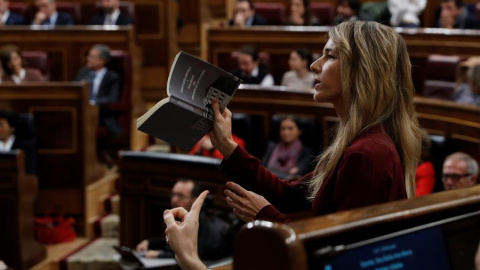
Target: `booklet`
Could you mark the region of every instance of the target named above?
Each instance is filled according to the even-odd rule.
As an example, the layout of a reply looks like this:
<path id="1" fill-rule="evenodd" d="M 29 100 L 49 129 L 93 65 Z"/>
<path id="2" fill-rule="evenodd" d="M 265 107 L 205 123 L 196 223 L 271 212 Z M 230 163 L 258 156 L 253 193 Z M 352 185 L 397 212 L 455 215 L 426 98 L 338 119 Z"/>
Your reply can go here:
<path id="1" fill-rule="evenodd" d="M 213 129 L 214 114 L 211 105 L 212 100 L 216 98 L 219 102 L 221 111 L 227 106 L 241 82 L 240 79 L 225 71 L 203 60 L 184 52 L 177 53 L 168 78 L 167 89 L 167 93 L 168 97 L 163 99 L 137 120 L 137 129 L 181 148 L 185 150 L 189 150 L 206 134 Z"/>

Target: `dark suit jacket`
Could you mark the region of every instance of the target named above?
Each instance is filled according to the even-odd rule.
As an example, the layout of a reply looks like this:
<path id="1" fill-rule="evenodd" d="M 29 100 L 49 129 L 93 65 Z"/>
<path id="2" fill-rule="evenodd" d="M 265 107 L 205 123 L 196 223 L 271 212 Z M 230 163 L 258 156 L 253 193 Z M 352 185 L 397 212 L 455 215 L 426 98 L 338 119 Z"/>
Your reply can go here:
<path id="1" fill-rule="evenodd" d="M 115 24 L 118 25 L 128 25 L 133 24 L 133 19 L 131 18 L 127 15 L 121 12 L 120 13 Z M 106 16 L 104 12 L 102 11 L 100 12 L 98 12 L 92 19 L 90 23 L 92 25 L 104 25 L 105 18 Z"/>
<path id="2" fill-rule="evenodd" d="M 63 25 L 74 25 L 75 23 L 74 17 L 71 14 L 63 12 L 58 12 L 57 11 L 58 15 L 57 19 L 55 23 L 56 26 Z M 45 22 L 42 23 L 42 24 L 43 25 Z"/>
<path id="3" fill-rule="evenodd" d="M 255 12 L 253 20 L 251 25 L 253 26 L 258 25 L 267 25 L 268 23 L 266 19 L 260 15 L 256 13 Z M 233 19 L 229 21 L 229 25 L 232 26 L 234 25 L 234 21 Z"/>
<path id="4" fill-rule="evenodd" d="M 407 198 L 405 183 L 405 175 L 399 155 L 394 144 L 382 125 L 377 125 L 370 128 L 359 135 L 343 153 L 335 167 L 324 180 L 322 185 L 312 201 L 306 199 L 309 194 L 308 183 L 313 176 L 312 172 L 298 179 L 286 182 L 280 179 L 275 175 L 266 170 L 258 159 L 250 155 L 241 147 L 237 147 L 229 158 L 222 161 L 221 170 L 234 181 L 246 189 L 262 195 L 272 204 L 261 209 L 255 219 L 283 222 L 289 221 L 277 209 L 286 213 L 305 211 L 310 209 L 314 216 L 322 215 L 355 208 Z"/>
<path id="5" fill-rule="evenodd" d="M 36 158 L 35 144 L 35 140 L 26 140 L 16 137 L 12 146 L 11 150 L 17 150 L 19 149 L 23 151 L 25 155 L 25 164 L 26 172 L 30 174 L 35 174 L 36 172 L 36 162 L 37 156 Z"/>
<path id="6" fill-rule="evenodd" d="M 100 84 L 97 94 L 96 98 L 96 102 L 98 105 L 118 102 L 120 97 L 120 80 L 119 75 L 115 72 L 111 70 L 107 69 L 107 71 Z M 77 75 L 76 80 L 77 81 L 87 80 L 92 70 L 87 68 L 82 68 Z"/>
<path id="7" fill-rule="evenodd" d="M 14 13 L 13 13 L 10 11 L 9 17 L 8 17 L 6 22 L 5 25 L 25 25 L 26 23 L 26 21 L 24 17 L 18 14 Z"/>
<path id="8" fill-rule="evenodd" d="M 120 79 L 119 75 L 115 72 L 108 69 L 104 76 L 100 84 L 96 97 L 96 104 L 100 106 L 99 118 L 101 126 L 105 126 L 109 131 L 111 133 L 116 136 L 120 136 L 122 134 L 122 130 L 116 115 L 111 111 L 103 105 L 118 102 L 120 98 Z M 76 78 L 76 81 L 88 80 L 90 74 L 93 70 L 86 68 L 82 68 L 79 72 Z"/>

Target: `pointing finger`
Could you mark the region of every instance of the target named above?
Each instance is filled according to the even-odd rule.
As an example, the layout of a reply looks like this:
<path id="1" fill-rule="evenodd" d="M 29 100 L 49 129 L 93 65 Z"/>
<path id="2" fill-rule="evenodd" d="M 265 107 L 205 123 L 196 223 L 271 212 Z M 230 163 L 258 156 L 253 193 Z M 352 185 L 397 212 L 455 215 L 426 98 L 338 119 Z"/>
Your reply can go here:
<path id="1" fill-rule="evenodd" d="M 210 191 L 206 190 L 202 192 L 195 201 L 192 206 L 191 209 L 189 217 L 191 217 L 195 219 L 196 220 L 198 220 L 201 208 L 204 201 L 209 192 Z"/>

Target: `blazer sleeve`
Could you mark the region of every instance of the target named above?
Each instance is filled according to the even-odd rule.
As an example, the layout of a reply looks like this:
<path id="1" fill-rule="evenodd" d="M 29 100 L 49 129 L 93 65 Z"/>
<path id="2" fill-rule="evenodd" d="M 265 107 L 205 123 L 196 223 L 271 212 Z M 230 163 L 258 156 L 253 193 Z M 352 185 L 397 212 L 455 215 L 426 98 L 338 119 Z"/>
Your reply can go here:
<path id="1" fill-rule="evenodd" d="M 237 146 L 237 147 L 229 158 L 223 160 L 220 169 L 230 178 L 248 190 L 253 191 L 263 196 L 277 208 L 285 213 L 303 211 L 311 209 L 311 204 L 307 199 L 308 187 L 307 183 L 312 175 L 311 173 L 301 178 L 289 181 L 284 181 L 264 168 L 261 164 L 260 160 L 250 155 L 247 151 L 242 148 Z"/>

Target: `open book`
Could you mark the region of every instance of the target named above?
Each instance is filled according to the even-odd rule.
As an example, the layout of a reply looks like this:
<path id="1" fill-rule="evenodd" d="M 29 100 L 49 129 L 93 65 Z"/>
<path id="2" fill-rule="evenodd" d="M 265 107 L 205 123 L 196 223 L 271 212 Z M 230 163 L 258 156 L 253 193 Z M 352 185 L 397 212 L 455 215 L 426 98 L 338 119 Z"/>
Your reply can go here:
<path id="1" fill-rule="evenodd" d="M 137 121 L 137 129 L 186 150 L 190 150 L 203 136 L 213 129 L 213 125 L 214 115 L 211 106 L 212 99 L 218 99 L 222 111 L 227 106 L 241 82 L 240 79 L 217 67 L 196 57 L 181 51 L 175 59 L 169 75 L 167 86 L 167 91 L 168 97 L 163 99 L 141 117 Z"/>

